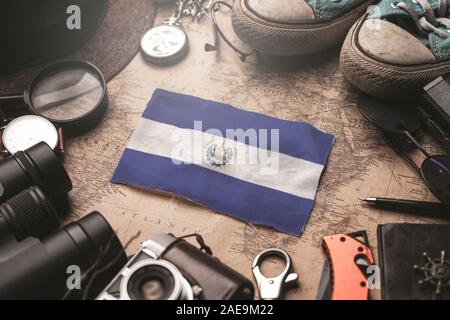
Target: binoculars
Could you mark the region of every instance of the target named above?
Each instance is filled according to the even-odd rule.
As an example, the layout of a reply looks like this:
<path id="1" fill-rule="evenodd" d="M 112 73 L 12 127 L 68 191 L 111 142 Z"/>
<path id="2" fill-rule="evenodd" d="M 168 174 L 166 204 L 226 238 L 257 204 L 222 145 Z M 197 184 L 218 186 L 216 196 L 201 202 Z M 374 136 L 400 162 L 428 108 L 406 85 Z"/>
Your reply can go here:
<path id="1" fill-rule="evenodd" d="M 65 197 L 72 188 L 71 180 L 60 160 L 53 150 L 46 144 L 42 142 L 22 152 L 17 153 L 0 161 L 0 299 L 63 299 L 95 298 L 127 261 L 124 250 L 114 231 L 101 214 L 97 212 L 91 213 L 77 221 L 60 228 L 64 216 L 55 209 L 55 202 Z"/>

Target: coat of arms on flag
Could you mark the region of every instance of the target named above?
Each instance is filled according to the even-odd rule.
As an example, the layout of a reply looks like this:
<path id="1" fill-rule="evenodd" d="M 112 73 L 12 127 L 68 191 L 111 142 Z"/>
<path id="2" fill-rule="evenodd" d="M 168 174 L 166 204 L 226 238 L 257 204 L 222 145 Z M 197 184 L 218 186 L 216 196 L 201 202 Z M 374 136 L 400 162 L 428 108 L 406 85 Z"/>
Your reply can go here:
<path id="1" fill-rule="evenodd" d="M 256 113 L 244 111 L 228 105 L 158 89 L 153 95 L 121 159 L 112 179 L 113 183 L 136 185 L 177 194 L 204 205 L 213 210 L 255 224 L 265 225 L 287 233 L 299 235 L 307 222 L 312 209 L 320 178 L 334 141 L 334 137 L 317 129 L 306 123 L 282 120 Z"/>

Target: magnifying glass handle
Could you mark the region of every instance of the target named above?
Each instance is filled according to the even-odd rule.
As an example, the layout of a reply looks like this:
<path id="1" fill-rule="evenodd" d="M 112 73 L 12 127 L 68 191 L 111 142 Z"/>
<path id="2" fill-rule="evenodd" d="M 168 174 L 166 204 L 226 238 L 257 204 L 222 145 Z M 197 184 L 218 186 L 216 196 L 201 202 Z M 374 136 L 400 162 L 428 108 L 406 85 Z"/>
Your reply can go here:
<path id="1" fill-rule="evenodd" d="M 16 95 L 12 96 L 0 96 L 0 109 L 5 110 L 3 111 L 13 110 L 17 110 L 22 109 L 27 106 L 26 105 L 24 99 L 24 95 Z"/>
<path id="2" fill-rule="evenodd" d="M 16 102 L 24 101 L 24 96 L 22 93 L 22 95 L 4 96 L 0 96 L 0 103 L 12 102 Z"/>
<path id="3" fill-rule="evenodd" d="M 15 95 L 13 96 L 0 96 L 0 108 L 5 109 L 15 109 L 23 107 L 25 104 L 24 99 L 24 95 Z"/>

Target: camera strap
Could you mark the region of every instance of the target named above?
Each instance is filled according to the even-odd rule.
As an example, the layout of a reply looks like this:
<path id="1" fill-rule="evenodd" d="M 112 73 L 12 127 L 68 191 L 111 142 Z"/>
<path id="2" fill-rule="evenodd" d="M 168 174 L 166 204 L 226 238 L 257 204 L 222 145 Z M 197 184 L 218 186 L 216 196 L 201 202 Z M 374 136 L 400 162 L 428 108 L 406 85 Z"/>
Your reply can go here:
<path id="1" fill-rule="evenodd" d="M 177 238 L 180 240 L 195 237 L 196 240 L 200 246 L 199 250 L 203 251 L 209 255 L 213 255 L 211 248 L 207 245 L 206 244 L 202 236 L 198 234 L 190 234 Z"/>

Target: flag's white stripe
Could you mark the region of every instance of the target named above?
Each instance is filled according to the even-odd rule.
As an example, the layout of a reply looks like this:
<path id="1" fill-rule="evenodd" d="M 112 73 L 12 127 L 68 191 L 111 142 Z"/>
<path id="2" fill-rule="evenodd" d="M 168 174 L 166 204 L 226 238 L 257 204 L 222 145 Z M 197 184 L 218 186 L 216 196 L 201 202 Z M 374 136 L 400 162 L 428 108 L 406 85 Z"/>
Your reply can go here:
<path id="1" fill-rule="evenodd" d="M 151 120 L 142 118 L 127 148 L 142 152 L 172 159 L 176 164 L 179 160 L 185 163 L 192 163 L 217 172 L 242 180 L 265 187 L 277 190 L 308 199 L 314 199 L 323 166 L 318 164 L 273 151 L 269 151 L 231 140 L 219 138 L 215 135 L 190 129 L 185 129 Z M 220 168 L 212 166 L 205 160 L 206 149 L 213 141 L 222 143 L 224 140 L 226 146 L 232 146 L 233 155 L 253 155 L 257 154 L 266 155 L 266 161 L 257 160 L 251 163 L 239 161 L 235 158 L 232 163 Z"/>

